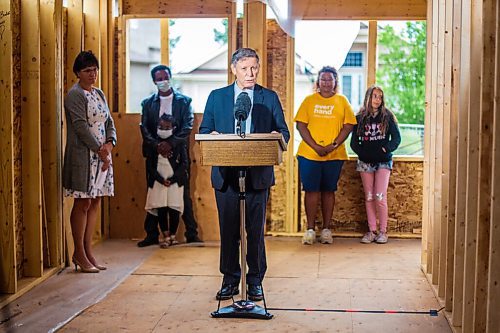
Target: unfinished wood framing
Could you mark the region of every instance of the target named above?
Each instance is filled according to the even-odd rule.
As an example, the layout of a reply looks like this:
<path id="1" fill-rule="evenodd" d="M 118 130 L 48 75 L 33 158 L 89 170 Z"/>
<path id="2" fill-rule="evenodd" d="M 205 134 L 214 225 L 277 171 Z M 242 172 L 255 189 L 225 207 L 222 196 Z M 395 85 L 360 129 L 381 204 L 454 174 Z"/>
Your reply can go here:
<path id="1" fill-rule="evenodd" d="M 481 70 L 482 83 L 481 86 L 481 101 L 479 107 L 479 168 L 478 191 L 478 208 L 476 260 L 476 265 L 474 313 L 474 332 L 486 332 L 486 305 L 488 280 L 489 258 L 489 240 L 491 209 L 491 198 L 492 138 L 493 110 L 493 103 L 495 80 L 493 68 L 495 68 L 495 53 L 496 41 L 495 43 L 496 14 L 497 0 L 486 0 L 482 2 L 482 13 L 483 29 L 482 33 L 483 55 Z"/>
<path id="2" fill-rule="evenodd" d="M 498 310 L 500 307 L 500 211 L 500 115 L 500 17 L 500 8 L 498 5 L 495 13 L 496 19 L 496 36 L 495 45 L 496 49 L 495 60 L 495 70 L 493 71 L 495 84 L 494 89 L 493 124 L 492 125 L 492 166 L 491 189 L 491 204 L 490 227 L 490 246 L 489 263 L 488 282 L 486 300 L 486 332 L 500 332 L 500 321 L 498 318 Z"/>
<path id="3" fill-rule="evenodd" d="M 139 1 L 135 0 L 122 0 L 123 6 L 123 15 L 146 15 L 176 17 L 176 18 L 187 17 L 218 17 L 222 13 L 229 14 L 233 3 L 231 0 L 218 0 L 214 1 L 198 0 L 170 1 L 144 0 Z"/>
<path id="4" fill-rule="evenodd" d="M 458 87 L 458 107 L 457 150 L 457 164 L 455 206 L 455 229 L 453 285 L 453 300 L 451 321 L 452 325 L 460 327 L 462 325 L 463 305 L 464 261 L 465 237 L 465 223 L 467 192 L 466 182 L 467 172 L 466 164 L 467 158 L 468 114 L 469 97 L 470 65 L 470 1 L 461 1 L 456 3 L 456 7 L 457 18 L 454 24 L 456 28 L 454 29 L 460 44 L 456 52 L 454 52 L 454 60 L 460 61 L 460 69 L 456 83 Z"/>
<path id="5" fill-rule="evenodd" d="M 56 75 L 42 75 L 40 79 L 41 89 L 41 119 L 43 186 L 44 214 L 43 224 L 48 242 L 44 257 L 48 261 L 45 266 L 53 267 L 61 264 L 62 243 L 62 160 L 61 127 L 62 105 L 62 70 L 61 61 L 57 61 L 62 58 L 62 47 L 55 47 L 62 44 L 62 0 L 51 3 L 40 3 L 41 41 L 41 63 L 40 68 L 42 73 L 52 73 Z"/>
<path id="6" fill-rule="evenodd" d="M 61 179 L 63 143 L 62 136 L 64 91 L 76 81 L 72 70 L 73 62 L 83 45 L 83 0 L 68 0 L 64 9 L 62 0 L 47 1 L 15 0 L 0 3 L 0 61 L 2 69 L 0 75 L 0 118 L 1 122 L 0 159 L 2 168 L 0 182 L 0 243 L 0 254 L 2 258 L 0 269 L 0 292 L 12 294 L 8 296 L 0 295 L 0 307 L 18 297 L 56 272 L 66 260 L 64 237 L 68 235 L 68 252 L 72 253 L 70 224 L 63 226 L 65 220 L 69 222 L 68 214 L 63 213 L 63 206 L 71 201 L 63 201 Z M 99 16 L 99 10 L 111 10 L 102 3 L 111 4 L 110 0 L 86 1 L 86 10 L 92 12 L 95 4 Z M 106 26 L 97 20 L 98 24 L 94 32 L 87 34 L 89 40 L 96 34 L 108 37 Z M 107 45 L 96 44 L 96 50 L 109 49 Z M 109 82 L 103 82 L 103 89 L 110 89 Z M 110 64 L 109 60 L 101 60 L 101 64 Z M 87 28 L 92 26 L 88 21 Z"/>
<path id="7" fill-rule="evenodd" d="M 2 1 L 0 4 L 0 23 L 3 24 L 4 30 L 0 39 L 0 77 L 0 212 L 0 256 L 2 259 L 0 262 L 0 293 L 13 293 L 17 292 L 16 261 L 15 219 L 14 200 L 14 182 L 13 171 L 14 167 L 13 146 L 13 63 L 12 55 L 13 47 L 12 16 L 20 14 L 14 12 L 11 6 L 11 1 Z"/>
<path id="8" fill-rule="evenodd" d="M 167 65 L 168 67 L 170 62 L 169 59 L 170 48 L 169 47 L 169 19 L 163 18 L 161 19 L 160 20 L 160 50 L 161 64 Z"/>
<path id="9" fill-rule="evenodd" d="M 68 2 L 67 13 L 66 48 L 66 57 L 65 61 L 66 65 L 65 71 L 66 83 L 65 91 L 67 91 L 77 82 L 77 78 L 73 71 L 73 63 L 76 57 L 83 49 L 83 0 L 73 0 Z"/>
<path id="10" fill-rule="evenodd" d="M 448 312 L 452 328 L 462 332 L 497 332 L 499 328 L 498 307 L 498 258 L 490 259 L 497 254 L 499 241 L 498 227 L 493 220 L 495 216 L 495 170 L 496 153 L 495 136 L 498 96 L 498 70 L 500 66 L 498 40 L 500 22 L 498 3 L 492 0 L 484 1 L 480 0 L 466 1 L 435 0 L 428 2 L 434 16 L 437 12 L 439 20 L 429 20 L 431 35 L 427 37 L 438 43 L 438 48 L 431 48 L 431 68 L 437 67 L 437 80 L 427 76 L 427 86 L 439 99 L 440 76 L 444 74 L 444 102 L 443 106 L 431 96 L 431 113 L 443 113 L 443 134 L 439 134 L 440 116 L 431 115 L 430 135 L 442 136 L 442 142 L 437 142 L 434 149 L 430 149 L 429 159 L 437 161 L 433 167 L 431 162 L 426 167 L 431 179 L 441 175 L 442 185 L 430 192 L 426 208 L 434 220 L 423 234 L 429 235 L 430 227 L 435 237 L 428 239 L 428 248 L 435 252 L 438 246 L 447 253 L 434 254 L 427 258 L 434 261 L 439 258 L 439 263 L 424 267 L 435 287 L 437 295 L 443 297 L 442 302 Z M 441 194 L 441 214 L 436 214 L 436 207 L 430 208 L 437 197 Z M 444 51 L 444 59 L 439 58 Z"/>
<path id="11" fill-rule="evenodd" d="M 294 232 L 298 232 L 299 208 L 297 204 L 298 191 L 300 191 L 298 184 L 298 166 L 293 154 L 294 148 L 294 133 L 293 129 L 294 123 L 294 93 L 295 71 L 295 46 L 294 39 L 287 35 L 286 56 L 287 54 L 286 77 L 286 90 L 285 109 L 289 111 L 285 113 L 285 119 L 290 130 L 290 137 L 288 146 L 288 150 L 286 153 L 286 201 L 285 224 L 285 232 L 291 233 Z"/>
<path id="12" fill-rule="evenodd" d="M 264 3 L 258 2 L 244 3 L 243 32 L 243 47 L 247 47 L 252 48 L 256 51 L 260 58 L 260 72 L 262 74 L 257 77 L 257 83 L 263 86 L 267 86 L 267 40 L 266 6 Z"/>
<path id="13" fill-rule="evenodd" d="M 83 43 L 83 50 L 91 50 L 101 63 L 101 36 L 100 31 L 101 27 L 100 20 L 101 9 L 100 8 L 100 2 L 106 0 L 92 1 L 83 1 L 84 24 Z M 95 86 L 101 88 L 101 75 L 97 75 L 97 81 Z M 96 232 L 100 229 L 100 225 L 96 225 Z"/>
<path id="14" fill-rule="evenodd" d="M 304 0 L 293 0 L 289 2 L 291 17 L 299 19 L 317 20 L 324 19 L 341 19 L 364 20 L 378 19 L 379 20 L 422 20 L 426 18 L 427 2 L 424 0 L 406 1 L 390 0 L 374 0 L 328 1 Z"/>
<path id="15" fill-rule="evenodd" d="M 432 49 L 433 45 L 431 36 L 433 27 L 432 20 L 433 9 L 431 5 L 427 5 L 427 12 L 426 33 L 427 37 L 426 48 L 426 81 L 425 104 L 425 109 L 424 124 L 430 134 L 424 136 L 424 157 L 423 164 L 424 168 L 423 175 L 423 187 L 422 210 L 422 242 L 421 261 L 425 271 L 430 270 L 429 257 L 430 259 L 431 243 L 429 237 L 431 236 L 430 231 L 432 226 L 430 223 L 430 200 L 431 196 L 430 189 L 430 163 L 431 139 L 432 131 L 430 131 L 431 121 L 431 91 L 432 83 L 431 79 L 432 75 L 432 58 L 433 54 Z"/>
<path id="16" fill-rule="evenodd" d="M 237 47 L 237 32 L 238 20 L 236 16 L 236 10 L 237 12 L 236 3 L 233 2 L 230 6 L 230 11 L 228 14 L 228 84 L 234 81 L 234 76 L 230 69 L 232 54 L 236 51 Z"/>
<path id="17" fill-rule="evenodd" d="M 289 17 L 304 19 L 352 19 L 375 20 L 398 19 L 427 19 L 428 29 L 425 136 L 422 224 L 422 267 L 446 309 L 452 328 L 458 332 L 499 332 L 500 282 L 499 174 L 500 146 L 499 96 L 500 84 L 500 18 L 497 0 L 430 0 L 404 1 L 392 0 L 312 1 L 290 0 Z M 229 0 L 188 0 L 184 1 L 120 0 L 116 34 L 113 27 L 112 0 L 87 1 L 68 0 L 66 9 L 62 9 L 62 1 L 11 0 L 0 2 L 0 24 L 5 28 L 0 35 L 0 158 L 1 166 L 0 189 L 0 273 L 0 292 L 17 294 L 27 286 L 32 287 L 48 276 L 42 269 L 42 212 L 46 212 L 51 267 L 65 261 L 61 245 L 61 219 L 69 221 L 52 197 L 60 197 L 59 174 L 63 144 L 58 145 L 58 124 L 62 117 L 61 84 L 67 83 L 66 90 L 76 80 L 71 68 L 75 57 L 83 49 L 92 49 L 101 62 L 100 85 L 108 95 L 118 87 L 126 93 L 117 94 L 116 109 L 120 111 L 115 118 L 119 132 L 119 142 L 123 145 L 115 162 L 135 184 L 144 183 L 140 139 L 120 137 L 121 130 L 137 130 L 138 115 L 125 115 L 128 71 L 126 24 L 128 18 L 150 17 L 165 18 L 204 17 L 228 17 L 228 59 L 237 46 L 236 3 Z M 257 49 L 261 58 L 261 80 L 269 79 L 267 57 L 265 7 L 262 2 L 248 1 L 245 5 L 243 45 Z M 143 210 L 140 203 L 145 196 L 143 188 L 140 193 L 116 198 L 109 210 L 120 212 L 111 218 L 111 236 L 129 237 L 128 230 L 142 231 Z M 209 185 L 209 170 L 198 167 L 194 161 L 192 171 L 195 211 L 211 221 L 201 228 L 202 238 L 216 239 L 218 234 L 213 193 L 205 190 Z M 286 152 L 286 169 L 279 172 L 288 182 L 280 188 L 286 202 L 284 229 L 288 235 L 297 232 L 298 205 L 293 201 L 298 197 L 296 164 L 293 155 Z M 286 76 L 281 98 L 289 126 L 293 127 L 293 38 L 286 37 Z M 135 229 L 122 226 L 131 216 L 129 208 L 136 209 L 133 222 Z M 62 40 L 62 17 L 65 12 L 67 25 L 65 45 Z M 118 45 L 117 60 L 113 60 L 113 44 Z M 52 77 L 40 77 L 41 71 L 55 73 Z M 374 67 L 373 53 L 369 53 L 369 68 Z M 369 72 L 367 83 L 374 82 L 374 72 Z M 197 155 L 195 143 L 191 142 L 193 156 Z M 197 115 L 195 127 L 202 117 Z M 63 46 L 67 56 L 63 61 Z M 113 90 L 113 78 L 118 82 Z M 117 178 L 116 184 L 126 184 Z M 228 82 L 234 81 L 229 72 Z M 115 61 L 118 69 L 112 72 Z M 67 224 L 63 232 L 71 230 Z M 36 277 L 26 282 L 28 276 Z"/>
<path id="18" fill-rule="evenodd" d="M 377 48 L 377 36 L 378 28 L 377 21 L 373 21 L 369 21 L 368 34 L 367 58 L 367 87 L 375 85 L 376 81 L 376 70 Z"/>
<path id="19" fill-rule="evenodd" d="M 447 311 L 451 311 L 453 300 L 454 279 L 455 243 L 455 222 L 456 218 L 455 209 L 457 181 L 456 177 L 457 173 L 457 137 L 458 115 L 459 102 L 458 98 L 459 94 L 460 48 L 460 27 L 457 25 L 461 17 L 460 2 L 456 3 L 450 0 L 447 4 L 447 10 L 450 16 L 450 30 L 449 30 L 451 42 L 451 70 L 449 74 L 451 87 L 450 86 L 449 128 L 447 132 L 449 137 L 448 146 L 448 167 L 449 173 L 447 181 L 448 183 L 446 223 L 447 232 L 446 247 L 446 254 L 445 299 L 445 307 Z"/>
<path id="20" fill-rule="evenodd" d="M 42 277 L 43 267 L 42 240 L 42 182 L 40 113 L 41 109 L 40 98 L 40 6 L 38 1 L 21 0 L 21 21 L 30 23 L 21 25 L 22 42 L 21 49 L 21 70 L 22 86 L 21 90 L 22 102 L 22 151 L 23 211 L 25 255 L 23 275 L 31 277 Z"/>
<path id="21" fill-rule="evenodd" d="M 448 266 L 446 264 L 448 257 L 448 237 L 450 225 L 448 221 L 449 188 L 450 158 L 451 151 L 445 147 L 450 147 L 450 128 L 455 125 L 450 124 L 452 77 L 452 25 L 453 13 L 452 0 L 445 0 L 443 3 L 443 10 L 445 17 L 444 22 L 443 61 L 443 81 L 442 130 L 442 148 L 441 156 L 442 162 L 441 173 L 441 193 L 442 191 L 440 212 L 441 216 L 437 219 L 441 225 L 439 261 L 439 283 L 438 295 L 445 298 L 445 291 L 447 283 L 446 274 Z"/>

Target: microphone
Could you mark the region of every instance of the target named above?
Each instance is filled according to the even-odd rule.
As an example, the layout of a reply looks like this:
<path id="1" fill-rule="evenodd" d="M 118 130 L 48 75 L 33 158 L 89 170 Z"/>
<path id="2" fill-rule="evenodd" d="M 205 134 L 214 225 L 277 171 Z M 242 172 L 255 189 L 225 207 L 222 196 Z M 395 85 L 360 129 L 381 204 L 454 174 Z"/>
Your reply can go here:
<path id="1" fill-rule="evenodd" d="M 234 115 L 235 119 L 239 122 L 244 121 L 247 119 L 250 112 L 251 106 L 251 100 L 250 98 L 246 92 L 241 92 L 238 96 L 234 105 Z"/>

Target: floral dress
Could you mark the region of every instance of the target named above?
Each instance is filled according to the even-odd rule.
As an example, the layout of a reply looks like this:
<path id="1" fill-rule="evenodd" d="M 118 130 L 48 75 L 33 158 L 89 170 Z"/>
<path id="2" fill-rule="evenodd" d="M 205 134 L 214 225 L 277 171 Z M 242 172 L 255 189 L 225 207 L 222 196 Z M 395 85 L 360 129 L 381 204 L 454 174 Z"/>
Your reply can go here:
<path id="1" fill-rule="evenodd" d="M 89 192 L 83 192 L 70 189 L 65 189 L 65 195 L 77 198 L 94 198 L 104 196 L 114 196 L 114 183 L 112 161 L 109 168 L 105 171 L 100 170 L 103 164 L 97 153 L 90 150 L 90 174 L 89 181 L 90 187 Z M 109 115 L 109 111 L 107 106 L 99 94 L 94 88 L 91 92 L 84 90 L 85 95 L 88 101 L 87 116 L 89 130 L 101 145 L 105 143 L 106 139 L 106 130 L 105 123 Z"/>

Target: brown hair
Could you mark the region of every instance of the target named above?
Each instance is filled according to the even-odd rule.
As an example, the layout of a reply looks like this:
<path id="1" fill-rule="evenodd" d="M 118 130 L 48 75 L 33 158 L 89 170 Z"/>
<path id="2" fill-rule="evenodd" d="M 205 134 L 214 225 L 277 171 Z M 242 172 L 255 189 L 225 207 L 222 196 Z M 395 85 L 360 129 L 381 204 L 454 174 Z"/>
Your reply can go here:
<path id="1" fill-rule="evenodd" d="M 367 89 L 365 96 L 363 105 L 360 109 L 358 113 L 360 117 L 358 124 L 357 133 L 358 137 L 362 135 L 365 127 L 369 122 L 369 118 L 373 112 L 372 103 L 372 96 L 374 90 L 379 90 L 382 94 L 382 101 L 380 106 L 378 110 L 381 115 L 381 126 L 380 130 L 384 135 L 386 133 L 389 127 L 389 120 L 391 119 L 397 124 L 397 120 L 395 116 L 390 110 L 385 107 L 384 93 L 381 87 L 373 85 Z"/>

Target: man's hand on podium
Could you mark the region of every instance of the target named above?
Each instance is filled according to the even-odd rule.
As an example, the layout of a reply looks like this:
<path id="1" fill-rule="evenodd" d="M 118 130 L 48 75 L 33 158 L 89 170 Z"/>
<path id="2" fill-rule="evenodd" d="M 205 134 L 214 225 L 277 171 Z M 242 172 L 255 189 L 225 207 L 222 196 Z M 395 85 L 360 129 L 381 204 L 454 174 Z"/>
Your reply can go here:
<path id="1" fill-rule="evenodd" d="M 213 135 L 220 134 L 220 133 L 216 131 L 213 131 L 209 134 Z"/>

